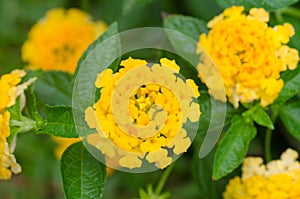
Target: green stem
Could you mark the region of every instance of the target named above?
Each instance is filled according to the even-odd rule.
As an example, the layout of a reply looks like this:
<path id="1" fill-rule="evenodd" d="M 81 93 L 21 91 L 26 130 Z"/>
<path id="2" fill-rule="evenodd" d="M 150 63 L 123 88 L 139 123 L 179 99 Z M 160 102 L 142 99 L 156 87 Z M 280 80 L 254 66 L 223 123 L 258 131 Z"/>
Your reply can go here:
<path id="1" fill-rule="evenodd" d="M 273 133 L 271 129 L 268 128 L 265 135 L 265 158 L 266 162 L 270 162 L 272 160 L 271 145 L 272 133 Z M 272 109 L 271 118 L 273 124 L 274 124 L 276 120 L 278 115 L 278 111 L 274 109 Z"/>
<path id="2" fill-rule="evenodd" d="M 292 7 L 285 7 L 287 8 L 277 9 L 279 10 L 275 11 L 275 15 L 276 19 L 280 22 L 283 22 L 284 20 L 282 16 L 282 15 L 286 15 L 298 18 L 300 18 L 300 10 L 296 8 Z"/>
<path id="3" fill-rule="evenodd" d="M 36 122 L 33 120 L 24 116 L 21 116 L 21 121 L 15 120 L 11 120 L 10 123 L 11 126 L 15 126 L 19 127 L 19 128 L 18 132 L 23 133 L 23 132 L 27 132 L 31 130 L 36 128 Z"/>
<path id="4" fill-rule="evenodd" d="M 272 160 L 271 151 L 271 145 L 272 131 L 271 129 L 267 129 L 265 137 L 265 156 L 266 162 L 270 162 Z"/>
<path id="5" fill-rule="evenodd" d="M 278 22 L 282 23 L 284 20 L 282 16 L 282 12 L 280 10 L 276 10 L 278 11 L 275 11 L 275 16 Z"/>
<path id="6" fill-rule="evenodd" d="M 155 195 L 158 195 L 156 196 L 160 195 L 167 180 L 171 172 L 174 167 L 175 164 L 173 162 L 164 172 L 159 181 L 156 187 L 155 191 Z"/>
<path id="7" fill-rule="evenodd" d="M 287 8 L 280 9 L 279 12 L 282 12 L 280 13 L 295 17 L 300 17 L 300 10 L 296 8 L 290 7 L 285 7 Z"/>

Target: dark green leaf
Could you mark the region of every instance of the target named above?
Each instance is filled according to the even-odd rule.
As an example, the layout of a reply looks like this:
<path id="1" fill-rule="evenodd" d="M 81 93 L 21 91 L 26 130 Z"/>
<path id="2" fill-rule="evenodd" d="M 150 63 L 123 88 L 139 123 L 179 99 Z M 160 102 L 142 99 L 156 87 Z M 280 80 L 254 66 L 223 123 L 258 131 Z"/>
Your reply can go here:
<path id="1" fill-rule="evenodd" d="M 284 86 L 279 94 L 279 95 L 272 105 L 273 108 L 278 109 L 288 100 L 300 92 L 300 69 L 298 66 L 298 68 L 292 71 L 286 71 L 282 76 L 283 79 L 285 83 L 284 82 Z"/>
<path id="2" fill-rule="evenodd" d="M 188 16 L 178 15 L 172 15 L 167 17 L 164 21 L 164 27 L 173 30 L 173 31 L 168 31 L 167 30 L 167 35 L 171 43 L 177 51 L 186 53 L 190 53 L 195 54 L 196 52 L 196 46 L 198 42 L 200 34 L 205 33 L 209 32 L 208 31 L 206 27 L 206 22 L 202 20 Z M 175 32 L 174 31 L 177 31 L 182 34 L 179 34 Z"/>
<path id="3" fill-rule="evenodd" d="M 61 172 L 64 192 L 67 199 L 88 199 L 101 198 L 104 188 L 106 180 L 106 166 L 102 164 L 91 155 L 86 149 L 81 142 L 72 145 L 65 151 L 62 157 L 61 162 Z"/>
<path id="4" fill-rule="evenodd" d="M 37 131 L 42 129 L 44 126 L 44 121 L 43 119 L 38 112 L 37 107 L 36 99 L 35 95 L 33 91 L 33 87 L 31 86 L 23 93 L 25 93 L 26 101 L 26 105 L 22 111 L 23 115 L 35 121 L 36 123 L 36 129 Z"/>
<path id="5" fill-rule="evenodd" d="M 60 71 L 27 71 L 28 76 L 31 77 L 37 77 L 37 80 L 34 85 L 34 89 L 37 99 L 44 104 L 51 105 L 71 105 L 72 99 L 72 75 L 68 73 Z"/>
<path id="6" fill-rule="evenodd" d="M 145 5 L 154 1 L 155 0 L 123 0 L 122 3 L 123 4 L 122 7 L 122 13 L 125 14 L 129 12 L 131 10 L 137 7 Z"/>
<path id="7" fill-rule="evenodd" d="M 214 181 L 212 178 L 213 158 L 216 150 L 212 150 L 207 156 L 203 158 L 199 158 L 197 153 L 194 153 L 193 162 L 193 171 L 192 173 L 195 180 L 197 184 L 202 197 L 205 198 L 213 199 L 217 199 L 221 198 L 224 185 L 219 181 Z"/>
<path id="8" fill-rule="evenodd" d="M 84 119 L 85 117 L 84 110 L 88 107 L 92 106 L 95 102 L 95 97 L 97 97 L 95 83 L 96 78 L 99 73 L 108 67 L 114 68 L 114 70 L 118 67 L 119 63 L 117 60 L 121 57 L 121 47 L 120 38 L 118 34 L 118 23 L 113 23 L 108 27 L 107 31 L 103 34 L 92 44 L 88 48 L 83 54 L 79 61 L 74 77 L 74 81 L 72 101 L 73 103 L 72 105 L 74 117 L 78 132 L 83 136 L 90 133 L 91 129 L 89 130 L 88 126 Z"/>
<path id="9" fill-rule="evenodd" d="M 213 178 L 218 179 L 225 176 L 231 172 L 241 164 L 247 152 L 250 141 L 255 137 L 256 133 L 256 129 L 252 122 L 248 122 L 242 116 L 236 115 L 232 118 L 231 126 L 224 136 L 219 145 L 216 152 L 214 160 L 213 173 Z"/>
<path id="10" fill-rule="evenodd" d="M 191 16 L 177 15 L 169 15 L 164 21 L 164 27 L 166 28 L 180 32 L 190 37 L 196 41 L 200 40 L 199 39 L 199 35 L 203 33 L 208 33 L 208 29 L 206 27 L 206 22 L 197 18 L 189 17 Z"/>
<path id="11" fill-rule="evenodd" d="M 45 126 L 44 126 L 39 133 L 43 133 L 62 137 L 74 138 L 78 137 L 78 136 L 74 122 L 73 117 L 72 108 L 68 106 L 46 106 L 45 108 L 46 122 Z"/>
<path id="12" fill-rule="evenodd" d="M 253 7 L 261 7 L 269 11 L 274 11 L 277 9 L 283 8 L 298 2 L 298 0 L 257 0 L 216 0 L 219 5 L 225 8 L 230 7 L 235 5 L 238 6 L 243 6 L 248 10 Z"/>
<path id="13" fill-rule="evenodd" d="M 288 44 L 292 47 L 297 49 L 299 52 L 300 48 L 300 40 L 297 38 L 300 38 L 300 23 L 299 18 L 295 17 L 288 16 L 284 15 L 283 18 L 284 22 L 288 22 L 288 23 L 292 24 L 295 30 L 295 35 L 293 35 L 293 36 Z M 294 8 L 297 9 L 299 8 Z"/>
<path id="14" fill-rule="evenodd" d="M 26 106 L 24 108 L 22 112 L 23 112 L 24 116 L 26 116 L 32 119 L 35 119 L 37 111 L 36 104 L 36 98 L 33 92 L 33 89 L 31 85 L 24 93 L 26 98 Z"/>
<path id="15" fill-rule="evenodd" d="M 299 98 L 296 98 L 296 100 L 292 101 L 291 102 L 286 104 L 281 108 L 279 112 L 279 116 L 284 125 L 290 134 L 295 137 L 299 142 L 300 140 L 300 103 Z"/>

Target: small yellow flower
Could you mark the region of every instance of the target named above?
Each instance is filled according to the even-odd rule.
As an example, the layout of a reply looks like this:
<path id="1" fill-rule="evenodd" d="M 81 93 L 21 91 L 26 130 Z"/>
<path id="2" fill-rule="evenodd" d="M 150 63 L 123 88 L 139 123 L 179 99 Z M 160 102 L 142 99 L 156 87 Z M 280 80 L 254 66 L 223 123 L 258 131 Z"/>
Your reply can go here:
<path id="1" fill-rule="evenodd" d="M 123 60 L 120 65 L 123 66 L 117 73 L 113 74 L 111 69 L 107 69 L 98 75 L 95 85 L 102 90 L 99 101 L 95 103 L 93 107 L 88 107 L 85 111 L 85 119 L 90 128 L 95 128 L 99 135 L 93 134 L 87 137 L 88 142 L 98 148 L 106 157 L 106 163 L 116 165 L 117 164 L 116 168 L 124 167 L 130 169 L 142 167 L 143 161 L 154 163 L 157 168 L 164 168 L 172 162 L 171 150 L 174 154 L 178 155 L 186 151 L 191 144 L 191 140 L 182 126 L 188 119 L 192 122 L 198 122 L 200 114 L 200 109 L 199 105 L 191 100 L 200 96 L 197 86 L 191 79 L 184 82 L 181 78 L 177 78 L 174 74 L 179 72 L 180 68 L 175 62 L 164 58 L 160 60 L 160 64 L 155 64 L 149 67 L 146 61 L 138 59 L 130 58 Z"/>
<path id="2" fill-rule="evenodd" d="M 0 77 L 0 97 L 1 95 L 0 104 L 0 180 L 6 180 L 11 179 L 12 173 L 16 174 L 21 172 L 21 167 L 17 162 L 7 141 L 7 139 L 10 135 L 10 114 L 6 109 L 14 105 L 18 96 L 22 95 L 24 90 L 36 79 L 33 78 L 24 83 L 20 84 L 23 78 L 26 74 L 24 70 L 13 70 L 10 74 L 6 74 Z"/>
<path id="3" fill-rule="evenodd" d="M 78 9 L 73 8 L 66 10 L 61 8 L 49 10 L 46 14 L 46 16 L 33 26 L 29 33 L 28 38 L 22 47 L 22 60 L 28 64 L 28 68 L 32 69 L 55 70 L 59 70 L 73 73 L 79 59 L 86 48 L 101 34 L 106 30 L 106 24 L 101 21 L 93 22 L 90 15 Z"/>
<path id="4" fill-rule="evenodd" d="M 294 27 L 288 23 L 270 28 L 267 23 L 269 20 L 269 13 L 261 8 L 253 8 L 249 11 L 249 15 L 244 14 L 244 8 L 240 6 L 233 6 L 233 7 L 225 9 L 223 13 L 211 20 L 207 25 L 211 29 L 208 35 L 202 33 L 199 38 L 199 46 L 197 50 L 198 53 L 202 52 L 204 48 L 215 63 L 224 83 L 226 95 L 234 107 L 238 107 L 239 102 L 248 103 L 259 99 L 262 106 L 266 106 L 272 103 L 277 97 L 283 86 L 283 81 L 280 77 L 280 72 L 290 69 L 296 69 L 299 59 L 299 55 L 297 50 L 291 48 L 286 45 L 294 34 Z M 215 79 L 219 77 L 210 72 L 214 67 L 204 61 L 198 64 L 199 76 L 207 85 L 213 97 L 220 100 L 225 101 L 225 99 L 219 96 L 214 84 Z M 200 74 L 205 70 L 207 74 Z"/>
<path id="5" fill-rule="evenodd" d="M 300 198 L 300 164 L 297 160 L 298 156 L 297 152 L 291 149 L 287 149 L 281 156 L 281 160 L 274 160 L 265 165 L 264 166 L 262 158 L 256 157 L 257 158 L 251 157 L 246 158 L 243 164 L 242 169 L 242 177 L 236 177 L 230 180 L 223 195 L 225 199 L 239 199 L 243 198 L 248 199 L 266 198 L 275 199 L 291 199 Z"/>

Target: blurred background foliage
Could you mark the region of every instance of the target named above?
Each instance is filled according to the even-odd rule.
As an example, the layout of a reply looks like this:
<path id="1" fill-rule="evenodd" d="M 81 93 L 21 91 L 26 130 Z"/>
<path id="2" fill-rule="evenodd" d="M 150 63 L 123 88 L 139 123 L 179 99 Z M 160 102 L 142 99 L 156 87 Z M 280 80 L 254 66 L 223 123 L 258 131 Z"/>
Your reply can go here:
<path id="1" fill-rule="evenodd" d="M 0 75 L 8 72 L 15 68 L 22 68 L 24 65 L 21 60 L 20 48 L 27 37 L 27 34 L 33 24 L 43 17 L 46 11 L 51 8 L 63 7 L 66 8 L 76 7 L 89 12 L 95 20 L 102 20 L 109 24 L 117 20 L 120 27 L 120 31 L 140 27 L 153 26 L 162 27 L 163 19 L 164 15 L 173 13 L 187 15 L 203 19 L 207 21 L 223 10 L 214 0 L 80 0 L 8 0 L 10 1 L 0 0 Z M 45 198 L 58 199 L 64 198 L 61 187 L 61 183 L 59 167 L 59 161 L 55 158 L 54 151 L 55 144 L 48 136 L 42 135 L 35 135 L 30 134 L 23 134 L 18 137 L 18 144 L 15 153 L 17 160 L 22 165 L 23 173 L 13 176 L 11 180 L 6 182 L 0 182 L 0 199 L 41 199 Z M 211 176 L 207 172 L 211 167 L 213 157 L 209 156 L 204 160 L 200 161 L 193 151 L 199 147 L 199 140 L 197 137 L 194 146 L 178 160 L 165 188 L 171 191 L 171 199 L 199 199 L 201 195 L 205 198 L 212 196 L 211 198 L 220 198 L 219 193 L 215 192 L 213 186 L 221 186 L 221 192 L 228 178 L 226 178 L 217 184 L 210 184 L 198 186 L 202 182 L 206 182 L 211 181 Z M 158 181 L 162 173 L 161 171 L 135 175 L 115 171 L 108 179 L 105 189 L 103 199 L 109 199 L 132 198 L 137 197 L 139 188 L 144 188 L 151 183 L 155 185 Z M 299 50 L 300 44 L 300 26 L 299 19 L 283 15 L 281 20 L 290 22 L 294 25 L 297 35 L 291 40 L 291 45 Z M 262 154 L 262 139 L 259 135 L 252 142 L 249 150 L 251 155 Z M 279 154 L 286 145 L 279 136 L 275 138 L 274 143 L 277 147 L 274 152 Z M 287 138 L 290 144 L 299 149 L 299 143 L 291 138 Z M 285 130 L 279 122 L 276 128 L 279 132 Z M 279 22 L 273 19 L 274 24 Z"/>
<path id="2" fill-rule="evenodd" d="M 213 1 L 209 0 L 149 0 L 139 1 L 142 3 L 136 3 L 136 0 L 57 0 L 9 0 L 11 1 L 0 0 L 0 74 L 8 72 L 14 68 L 19 68 L 23 66 L 20 55 L 20 48 L 22 44 L 27 38 L 27 34 L 33 24 L 43 17 L 46 11 L 51 8 L 60 7 L 69 8 L 74 7 L 79 8 L 88 12 L 97 20 L 103 20 L 109 24 L 115 21 L 118 21 L 120 26 L 120 31 L 137 27 L 154 26 L 162 27 L 162 13 L 176 13 L 189 15 L 209 19 L 213 16 L 221 11 L 221 8 Z"/>

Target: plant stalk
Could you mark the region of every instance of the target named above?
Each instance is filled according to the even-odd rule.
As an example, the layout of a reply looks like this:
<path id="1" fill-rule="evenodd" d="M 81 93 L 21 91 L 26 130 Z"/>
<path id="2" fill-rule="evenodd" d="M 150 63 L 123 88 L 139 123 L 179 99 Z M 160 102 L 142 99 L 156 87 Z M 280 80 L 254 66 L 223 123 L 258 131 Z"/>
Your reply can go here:
<path id="1" fill-rule="evenodd" d="M 268 128 L 265 135 L 265 158 L 266 162 L 270 162 L 272 159 L 271 145 L 272 135 L 273 131 L 272 130 Z M 278 114 L 278 110 L 272 109 L 271 116 L 271 120 L 273 124 L 274 124 L 277 118 Z"/>
<path id="2" fill-rule="evenodd" d="M 156 196 L 160 195 L 167 180 L 171 172 L 174 167 L 175 164 L 173 162 L 171 165 L 167 167 L 167 168 L 164 172 L 159 181 L 156 187 L 154 192 Z"/>

